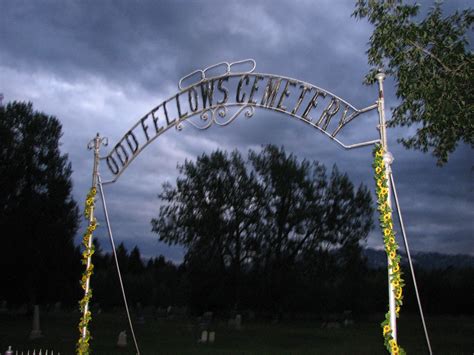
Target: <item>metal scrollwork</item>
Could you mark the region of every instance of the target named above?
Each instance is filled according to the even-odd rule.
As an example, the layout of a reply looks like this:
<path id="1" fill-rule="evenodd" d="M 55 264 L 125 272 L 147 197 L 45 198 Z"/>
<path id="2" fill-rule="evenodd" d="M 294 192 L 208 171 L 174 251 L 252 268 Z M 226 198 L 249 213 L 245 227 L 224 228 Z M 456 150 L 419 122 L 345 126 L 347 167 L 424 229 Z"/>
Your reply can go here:
<path id="1" fill-rule="evenodd" d="M 215 124 L 219 126 L 226 126 L 233 122 L 243 111 L 246 118 L 251 118 L 254 114 L 255 110 L 254 105 L 249 104 L 245 105 L 221 105 L 209 108 L 202 112 L 200 116 L 200 120 L 205 123 L 201 125 L 189 119 L 187 121 L 194 127 L 201 130 L 205 130 L 209 128 Z M 228 117 L 229 112 L 228 107 L 233 107 L 239 107 L 238 110 Z M 181 121 L 178 126 L 183 124 Z M 219 118 L 224 119 L 226 120 L 220 120 Z M 181 127 L 179 130 L 183 129 Z"/>
<path id="2" fill-rule="evenodd" d="M 347 150 L 377 143 L 380 139 L 346 145 L 336 137 L 343 128 L 362 114 L 378 108 L 378 102 L 359 110 L 348 102 L 326 90 L 306 82 L 292 78 L 273 74 L 255 73 L 256 63 L 252 58 L 233 62 L 222 62 L 194 71 L 180 79 L 178 85 L 180 91 L 164 100 L 143 116 L 128 130 L 107 155 L 99 158 L 105 161 L 113 179 L 104 183 L 114 182 L 130 164 L 151 142 L 170 129 L 183 130 L 186 122 L 200 130 L 205 130 L 214 125 L 223 126 L 229 125 L 242 114 L 247 118 L 253 117 L 256 107 L 284 114 L 297 119 L 315 128 Z M 107 144 L 107 139 L 98 136 L 87 146 L 98 154 L 99 146 Z"/>
<path id="3" fill-rule="evenodd" d="M 221 62 L 210 66 L 204 69 L 198 69 L 183 77 L 179 80 L 178 85 L 179 90 L 183 91 L 206 80 L 214 79 L 222 76 L 232 74 L 237 75 L 248 74 L 253 73 L 256 68 L 256 61 L 253 59 L 243 59 L 245 60 L 236 61 L 231 63 L 227 62 Z M 193 77 L 193 76 L 197 76 L 199 80 L 191 82 L 187 85 L 183 87 L 183 82 Z M 232 68 L 237 68 L 246 64 L 250 64 L 250 70 L 235 70 Z M 225 71 L 219 74 L 212 74 L 212 71 L 220 67 L 224 67 Z"/>
<path id="4" fill-rule="evenodd" d="M 87 145 L 87 149 L 90 150 L 96 149 L 96 145 L 97 143 L 99 147 L 101 145 L 105 146 L 108 146 L 108 138 L 106 137 L 100 137 L 98 133 L 97 136 L 91 140 L 89 142 Z"/>

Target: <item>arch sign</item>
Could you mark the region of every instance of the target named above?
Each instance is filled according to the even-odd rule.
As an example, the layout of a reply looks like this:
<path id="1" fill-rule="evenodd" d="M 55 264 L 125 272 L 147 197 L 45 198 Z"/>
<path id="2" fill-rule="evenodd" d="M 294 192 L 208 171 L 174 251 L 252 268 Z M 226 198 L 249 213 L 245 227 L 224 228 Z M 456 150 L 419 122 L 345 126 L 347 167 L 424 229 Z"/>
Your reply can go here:
<path id="1" fill-rule="evenodd" d="M 114 182 L 148 144 L 172 127 L 181 130 L 185 121 L 200 129 L 206 129 L 215 124 L 223 126 L 231 123 L 242 111 L 247 118 L 253 116 L 256 107 L 286 114 L 311 125 L 346 148 L 348 147 L 335 137 L 353 120 L 363 113 L 378 108 L 377 103 L 365 108 L 359 109 L 328 91 L 303 81 L 271 74 L 255 73 L 256 64 L 254 60 L 249 59 L 232 63 L 222 62 L 202 70 L 195 71 L 181 79 L 178 84 L 179 92 L 160 103 L 137 121 L 122 137 L 104 159 Z M 198 122 L 189 119 L 196 116 L 201 117 Z"/>
<path id="2" fill-rule="evenodd" d="M 222 62 L 201 70 L 197 70 L 179 79 L 178 92 L 160 103 L 139 119 L 122 137 L 105 156 L 100 156 L 100 147 L 108 144 L 108 139 L 97 135 L 87 147 L 95 153 L 92 175 L 92 186 L 87 198 L 85 213 L 89 223 L 83 242 L 85 248 L 82 261 L 86 265 L 81 284 L 84 290 L 84 298 L 80 301 L 82 316 L 79 326 L 81 333 L 77 347 L 77 354 L 88 354 L 89 344 L 88 322 L 92 319 L 88 304 L 92 296 L 89 285 L 93 267 L 91 260 L 93 252 L 92 236 L 97 224 L 94 216 L 96 193 L 100 192 L 104 215 L 115 260 L 131 332 L 137 353 L 140 353 L 130 316 L 123 286 L 104 194 L 104 185 L 116 182 L 121 175 L 144 148 L 162 134 L 172 128 L 182 130 L 186 123 L 199 129 L 207 129 L 214 125 L 226 126 L 242 114 L 248 118 L 253 116 L 256 108 L 279 112 L 310 125 L 346 149 L 376 145 L 374 165 L 381 225 L 388 259 L 388 287 L 389 311 L 383 324 L 384 344 L 392 354 L 404 353 L 403 349 L 398 347 L 396 321 L 400 309 L 403 281 L 400 277 L 399 260 L 392 221 L 392 194 L 395 199 L 409 263 L 411 259 L 400 212 L 391 167 L 393 159 L 387 148 L 383 87 L 384 73 L 378 73 L 378 98 L 374 104 L 360 109 L 330 92 L 307 82 L 283 76 L 255 72 L 256 64 L 253 58 L 232 63 Z M 378 110 L 378 128 L 380 135 L 378 139 L 348 145 L 339 140 L 339 134 L 350 127 L 350 123 L 363 114 L 373 110 Z M 111 179 L 102 182 L 99 166 L 103 165 Z M 429 350 L 431 351 L 420 302 L 418 297 L 419 306 Z"/>

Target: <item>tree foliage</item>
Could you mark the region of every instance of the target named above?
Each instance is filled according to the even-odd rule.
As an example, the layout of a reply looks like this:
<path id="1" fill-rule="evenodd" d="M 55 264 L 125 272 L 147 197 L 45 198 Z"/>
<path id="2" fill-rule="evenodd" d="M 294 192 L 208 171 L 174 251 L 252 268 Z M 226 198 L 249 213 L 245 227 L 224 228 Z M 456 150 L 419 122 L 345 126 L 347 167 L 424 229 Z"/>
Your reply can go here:
<path id="1" fill-rule="evenodd" d="M 239 280 L 242 264 L 249 257 L 255 248 L 257 223 L 259 214 L 258 207 L 255 202 L 258 192 L 254 174 L 246 169 L 244 161 L 238 152 L 234 152 L 229 155 L 221 151 L 217 151 L 209 155 L 202 155 L 196 162 L 188 161 L 178 168 L 181 175 L 177 180 L 175 188 L 170 184 L 165 184 L 159 198 L 166 202 L 161 208 L 159 216 L 152 221 L 154 231 L 159 233 L 160 240 L 172 244 L 184 245 L 187 249 L 186 259 L 188 263 L 192 263 L 199 266 L 195 268 L 196 272 L 207 272 L 208 276 L 204 282 L 211 284 L 216 281 L 212 278 L 214 271 L 226 268 L 232 269 L 234 278 Z"/>
<path id="2" fill-rule="evenodd" d="M 14 301 L 40 302 L 44 299 L 53 296 L 58 300 L 70 298 L 77 286 L 78 273 L 75 271 L 80 267 L 78 251 L 74 246 L 73 240 L 78 224 L 78 208 L 72 197 L 71 166 L 66 155 L 59 151 L 62 126 L 55 117 L 34 111 L 31 103 L 14 102 L 0 108 L 0 223 L 2 250 L 1 264 L 3 270 L 15 269 L 17 273 L 3 272 L 0 281 L 8 289 L 17 288 L 16 292 L 22 295 Z"/>
<path id="3" fill-rule="evenodd" d="M 440 1 L 436 2 L 424 18 L 420 19 L 420 5 L 409 5 L 400 0 L 358 0 L 353 16 L 359 19 L 366 18 L 375 27 L 369 43 L 368 60 L 372 68 L 366 79 L 371 84 L 378 69 L 382 69 L 394 78 L 397 87 L 396 94 L 401 104 L 393 109 L 390 126 L 409 126 L 416 124 L 416 134 L 410 137 L 400 139 L 404 146 L 425 151 L 431 151 L 440 165 L 447 162 L 449 154 L 454 151 L 459 142 L 464 142 L 474 147 L 474 109 L 473 98 L 474 58 L 469 46 L 467 32 L 471 30 L 474 18 L 474 12 L 470 9 L 458 11 L 448 17 L 443 17 Z"/>
<path id="4" fill-rule="evenodd" d="M 289 155 L 281 148 L 266 146 L 260 152 L 250 151 L 246 162 L 236 150 L 230 154 L 220 151 L 198 157 L 196 161 L 187 161 L 179 167 L 180 174 L 174 187 L 168 183 L 163 186 L 163 191 L 159 196 L 163 202 L 158 217 L 152 220 L 153 231 L 158 233 L 160 241 L 184 246 L 186 250 L 185 261 L 192 273 L 190 283 L 194 280 L 202 286 L 200 290 L 209 294 L 208 289 L 223 290 L 216 298 L 230 300 L 238 307 L 242 297 L 242 273 L 253 273 L 261 282 L 255 287 L 279 304 L 282 287 L 288 287 L 293 267 L 307 256 L 347 248 L 359 251 L 359 242 L 365 239 L 372 225 L 371 196 L 363 185 L 356 190 L 347 175 L 339 173 L 335 166 L 329 178 L 324 166 L 315 161 L 299 160 L 293 155 Z"/>

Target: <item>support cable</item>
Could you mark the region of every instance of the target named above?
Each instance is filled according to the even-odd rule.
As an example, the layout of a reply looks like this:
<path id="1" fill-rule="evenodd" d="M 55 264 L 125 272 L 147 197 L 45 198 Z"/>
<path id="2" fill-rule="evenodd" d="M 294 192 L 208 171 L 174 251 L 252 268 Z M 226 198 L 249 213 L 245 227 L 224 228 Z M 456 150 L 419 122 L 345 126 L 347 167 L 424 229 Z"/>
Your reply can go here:
<path id="1" fill-rule="evenodd" d="M 409 248 L 405 229 L 399 203 L 396 187 L 394 180 L 393 173 L 391 173 L 390 178 L 396 207 L 399 221 L 403 237 L 405 248 L 414 285 L 415 292 L 416 296 L 421 319 L 424 331 L 426 341 L 429 352 L 430 355 L 432 355 L 432 350 L 428 333 L 424 317 L 424 315 L 418 290 L 414 269 Z"/>
<path id="2" fill-rule="evenodd" d="M 125 291 L 123 283 L 120 269 L 114 241 L 108 214 L 102 183 L 101 177 L 102 176 L 98 175 L 98 184 L 102 201 L 102 204 L 108 231 L 108 233 L 112 248 L 119 280 L 120 285 L 124 303 L 126 310 L 128 320 L 134 343 L 137 355 L 140 355 L 140 351 L 138 345 L 135 335 L 133 326 L 129 310 Z"/>

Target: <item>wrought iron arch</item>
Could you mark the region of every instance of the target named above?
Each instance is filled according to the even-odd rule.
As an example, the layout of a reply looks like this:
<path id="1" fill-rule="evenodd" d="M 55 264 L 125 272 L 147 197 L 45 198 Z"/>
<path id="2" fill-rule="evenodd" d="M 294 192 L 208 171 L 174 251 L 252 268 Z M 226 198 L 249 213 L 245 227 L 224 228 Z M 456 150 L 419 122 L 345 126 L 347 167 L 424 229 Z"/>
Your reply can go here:
<path id="1" fill-rule="evenodd" d="M 122 281 L 106 204 L 103 186 L 115 182 L 141 152 L 152 142 L 162 134 L 172 128 L 182 130 L 186 122 L 199 129 L 207 129 L 214 125 L 227 126 L 243 113 L 247 117 L 252 117 L 256 107 L 282 113 L 299 120 L 318 130 L 345 149 L 351 149 L 380 143 L 383 152 L 384 175 L 387 182 L 387 190 L 393 193 L 409 263 L 428 347 L 431 354 L 431 349 L 419 297 L 406 236 L 391 169 L 393 157 L 388 150 L 385 117 L 383 82 L 385 76 L 382 72 L 376 75 L 378 83 L 378 97 L 375 103 L 364 108 L 360 109 L 330 92 L 307 82 L 283 76 L 255 72 L 256 64 L 252 58 L 231 63 L 222 62 L 201 70 L 194 71 L 179 80 L 177 93 L 157 105 L 134 124 L 105 156 L 100 156 L 100 146 L 108 146 L 108 140 L 98 134 L 87 146 L 94 152 L 94 161 L 92 175 L 92 185 L 87 201 L 87 215 L 89 226 L 84 238 L 85 251 L 83 261 L 86 266 L 84 281 L 84 297 L 81 302 L 83 315 L 80 324 L 81 334 L 80 343 L 88 345 L 87 321 L 90 317 L 89 304 L 90 295 L 89 283 L 92 270 L 91 260 L 92 252 L 92 232 L 97 224 L 94 215 L 95 193 L 99 190 L 108 232 L 114 254 L 125 306 L 137 354 L 140 353 L 132 325 Z M 378 121 L 379 139 L 352 144 L 344 144 L 337 136 L 347 125 L 362 114 L 377 109 L 378 113 Z M 393 340 L 397 339 L 395 294 L 390 272 L 391 262 L 388 258 L 389 280 L 389 323 Z M 102 181 L 99 166 L 101 161 L 105 161 L 106 165 L 113 177 L 107 181 Z M 387 202 L 390 219 L 392 214 L 391 196 L 389 192 Z M 230 87 L 235 89 L 234 101 L 230 95 Z M 200 116 L 197 122 L 191 119 L 196 116 Z"/>
<path id="2" fill-rule="evenodd" d="M 313 127 L 344 148 L 349 149 L 376 143 L 380 139 L 347 145 L 336 137 L 343 128 L 360 115 L 378 108 L 377 102 L 360 110 L 345 100 L 322 88 L 304 81 L 284 76 L 255 72 L 256 64 L 253 58 L 232 63 L 222 62 L 211 66 L 203 70 L 197 70 L 180 79 L 177 93 L 160 103 L 138 120 L 122 137 L 107 155 L 99 159 L 104 160 L 113 178 L 103 184 L 115 182 L 137 156 L 152 142 L 162 134 L 172 128 L 182 130 L 186 122 L 201 130 L 207 129 L 214 125 L 225 126 L 231 123 L 242 113 L 248 118 L 253 116 L 256 108 L 264 109 L 289 115 Z M 243 66 L 249 66 L 249 70 L 237 70 Z M 192 120 L 196 116 L 200 118 L 197 122 Z M 235 94 L 231 95 L 231 88 L 235 89 Z"/>

